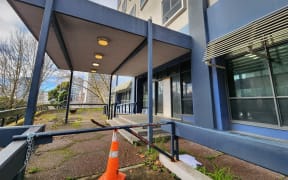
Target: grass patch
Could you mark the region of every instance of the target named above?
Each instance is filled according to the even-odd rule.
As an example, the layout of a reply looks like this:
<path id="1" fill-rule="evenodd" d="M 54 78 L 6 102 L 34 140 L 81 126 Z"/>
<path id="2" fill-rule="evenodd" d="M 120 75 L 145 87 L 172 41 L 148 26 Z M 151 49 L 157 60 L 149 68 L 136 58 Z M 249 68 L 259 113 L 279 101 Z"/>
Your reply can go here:
<path id="1" fill-rule="evenodd" d="M 233 175 L 230 169 L 230 168 L 225 167 L 221 168 L 215 165 L 214 164 L 213 172 L 209 172 L 206 168 L 207 167 L 203 166 L 197 167 L 197 170 L 206 175 L 210 177 L 214 180 L 241 180 L 241 178 L 237 176 Z"/>
<path id="2" fill-rule="evenodd" d="M 77 129 L 81 127 L 81 121 L 79 120 L 75 120 L 77 121 L 72 122 L 71 126 L 75 129 Z"/>
<path id="3" fill-rule="evenodd" d="M 70 177 L 66 177 L 65 180 L 76 180 L 77 178 Z"/>
<path id="4" fill-rule="evenodd" d="M 215 155 L 208 155 L 204 157 L 206 159 L 210 161 L 212 161 L 216 159 L 218 157 L 224 154 L 222 153 Z"/>
<path id="5" fill-rule="evenodd" d="M 165 169 L 162 165 L 158 159 L 159 155 L 158 151 L 155 151 L 157 150 L 150 148 L 152 149 L 147 150 L 144 154 L 145 155 L 145 159 L 144 163 L 146 166 L 154 171 L 156 171 L 160 172 L 164 170 Z"/>
<path id="6" fill-rule="evenodd" d="M 30 174 L 34 174 L 41 171 L 41 169 L 37 167 L 32 167 L 28 169 L 28 173 Z"/>
<path id="7" fill-rule="evenodd" d="M 74 153 L 69 149 L 65 148 L 65 149 L 58 150 L 58 153 L 62 154 L 64 157 L 64 159 L 65 161 L 71 159 L 74 155 Z"/>

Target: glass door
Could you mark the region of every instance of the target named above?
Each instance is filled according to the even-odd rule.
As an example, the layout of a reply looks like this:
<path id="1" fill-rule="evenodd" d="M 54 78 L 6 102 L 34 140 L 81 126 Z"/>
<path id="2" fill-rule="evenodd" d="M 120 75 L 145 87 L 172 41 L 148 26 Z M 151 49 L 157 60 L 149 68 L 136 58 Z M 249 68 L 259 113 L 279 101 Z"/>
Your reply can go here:
<path id="1" fill-rule="evenodd" d="M 158 81 L 157 84 L 157 88 L 155 88 L 157 92 L 154 94 L 157 94 L 157 113 L 163 113 L 163 81 Z"/>
<path id="2" fill-rule="evenodd" d="M 171 82 L 172 98 L 172 116 L 176 118 L 180 118 L 182 113 L 181 100 L 181 88 L 180 73 L 174 74 L 176 75 L 171 76 Z"/>

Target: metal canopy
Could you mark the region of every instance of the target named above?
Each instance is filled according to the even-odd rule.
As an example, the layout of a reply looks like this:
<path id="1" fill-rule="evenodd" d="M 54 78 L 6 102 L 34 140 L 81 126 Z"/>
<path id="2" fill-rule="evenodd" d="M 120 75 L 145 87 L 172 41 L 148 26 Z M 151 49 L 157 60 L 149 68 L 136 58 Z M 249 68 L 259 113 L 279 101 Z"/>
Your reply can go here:
<path id="1" fill-rule="evenodd" d="M 147 45 L 146 41 L 147 33 L 147 21 L 142 20 L 117 11 L 85 0 L 62 0 L 60 1 L 55 1 L 53 7 L 54 15 L 51 22 L 49 32 L 49 36 L 46 50 L 59 69 L 63 69 L 77 71 L 90 72 L 92 68 L 92 62 L 97 62 L 101 65 L 97 69 L 97 73 L 135 76 L 147 72 Z M 153 69 L 191 51 L 191 37 L 169 29 L 153 24 Z M 7 0 L 21 18 L 33 35 L 38 39 L 45 5 L 45 1 L 33 0 Z M 110 42 L 108 47 L 102 47 L 97 44 L 97 37 L 104 37 L 108 38 Z M 104 56 L 103 60 L 94 60 L 94 53 L 102 53 Z"/>

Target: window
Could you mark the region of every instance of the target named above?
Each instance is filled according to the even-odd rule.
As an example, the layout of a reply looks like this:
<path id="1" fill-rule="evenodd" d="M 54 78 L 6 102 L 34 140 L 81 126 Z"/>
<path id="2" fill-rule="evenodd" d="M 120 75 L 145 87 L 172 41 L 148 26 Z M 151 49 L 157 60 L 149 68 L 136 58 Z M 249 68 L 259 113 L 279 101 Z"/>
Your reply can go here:
<path id="1" fill-rule="evenodd" d="M 120 9 L 121 1 L 122 0 L 118 0 L 117 9 L 119 10 Z"/>
<path id="2" fill-rule="evenodd" d="M 186 71 L 188 72 L 183 72 L 181 76 L 182 76 L 182 81 L 181 79 L 182 87 L 182 100 L 183 114 L 192 114 L 193 112 L 192 95 L 192 88 L 191 75 L 191 71 Z"/>
<path id="3" fill-rule="evenodd" d="M 148 0 L 140 0 L 140 9 L 142 9 L 144 7 Z"/>
<path id="4" fill-rule="evenodd" d="M 272 47 L 267 47 L 265 51 L 261 50 L 254 54 L 248 54 L 228 60 L 227 67 L 229 92 L 230 100 L 230 105 L 232 120 L 237 120 L 275 125 L 280 126 L 288 126 L 288 110 L 287 112 L 288 104 L 288 44 L 283 44 Z"/>
<path id="5" fill-rule="evenodd" d="M 124 0 L 122 6 L 122 12 L 126 12 L 127 6 L 127 0 Z"/>
<path id="6" fill-rule="evenodd" d="M 170 19 L 178 12 L 180 13 L 179 11 L 184 8 L 184 5 L 183 0 L 163 0 L 162 3 L 162 23 L 164 24 Z"/>
<path id="7" fill-rule="evenodd" d="M 158 81 L 157 84 L 157 113 L 163 113 L 163 83 L 162 81 Z"/>
<path id="8" fill-rule="evenodd" d="M 134 5 L 130 11 L 130 13 L 128 13 L 132 16 L 135 16 L 136 14 L 136 5 Z"/>

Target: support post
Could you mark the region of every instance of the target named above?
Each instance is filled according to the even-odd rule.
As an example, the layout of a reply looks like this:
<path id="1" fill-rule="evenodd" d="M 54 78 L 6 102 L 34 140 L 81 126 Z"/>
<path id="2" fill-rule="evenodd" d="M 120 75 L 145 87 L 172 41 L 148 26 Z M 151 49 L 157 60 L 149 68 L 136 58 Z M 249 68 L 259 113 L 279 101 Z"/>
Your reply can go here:
<path id="1" fill-rule="evenodd" d="M 1 123 L 1 127 L 4 127 L 5 123 L 5 118 L 3 116 Z"/>
<path id="2" fill-rule="evenodd" d="M 45 8 L 42 21 L 40 33 L 39 38 L 38 47 L 34 68 L 30 89 L 25 118 L 24 125 L 32 125 L 33 123 L 34 116 L 36 109 L 37 100 L 39 91 L 41 76 L 44 59 L 49 31 L 51 17 L 53 10 L 53 6 L 54 0 L 46 0 Z"/>
<path id="3" fill-rule="evenodd" d="M 152 21 L 151 17 L 148 21 L 147 42 L 148 56 L 148 66 L 147 64 L 148 70 L 148 77 L 147 81 L 148 85 L 148 123 L 153 123 L 153 107 L 152 90 L 152 86 L 153 86 L 152 82 L 153 70 L 152 71 L 153 65 L 153 40 Z M 153 142 L 153 127 L 149 126 L 148 129 L 148 138 L 149 144 L 152 144 Z M 149 150 L 151 148 L 150 145 L 148 146 Z"/>
<path id="4" fill-rule="evenodd" d="M 112 83 L 113 75 L 111 73 L 110 79 L 109 92 L 108 107 L 107 112 L 106 112 L 108 117 L 108 121 L 110 119 L 112 119 L 111 103 L 111 99 L 112 89 Z"/>
<path id="5" fill-rule="evenodd" d="M 170 151 L 173 158 L 175 158 L 175 123 L 173 122 L 171 122 L 171 140 L 170 144 L 171 142 L 170 147 Z"/>
<path id="6" fill-rule="evenodd" d="M 73 76 L 73 70 L 71 70 L 70 77 L 69 87 L 67 100 L 66 111 L 65 120 L 65 124 L 69 123 L 68 122 L 69 111 L 70 105 L 71 92 L 72 88 Z"/>

